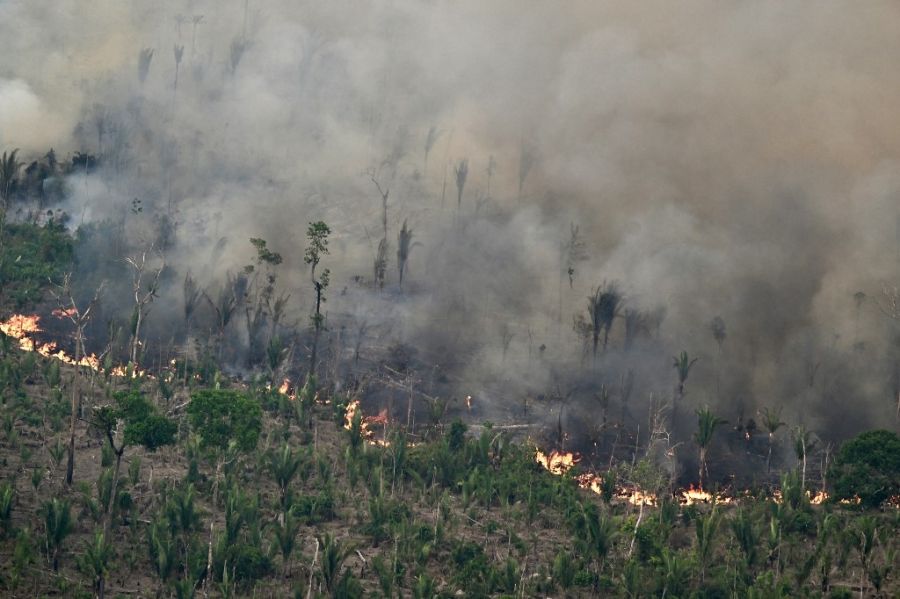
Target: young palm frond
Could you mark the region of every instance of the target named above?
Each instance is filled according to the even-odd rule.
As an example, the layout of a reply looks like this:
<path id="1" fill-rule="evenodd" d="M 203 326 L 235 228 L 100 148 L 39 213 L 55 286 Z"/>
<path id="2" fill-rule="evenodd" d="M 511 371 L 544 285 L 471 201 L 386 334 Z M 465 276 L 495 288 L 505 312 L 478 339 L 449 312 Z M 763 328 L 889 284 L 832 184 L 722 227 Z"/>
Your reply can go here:
<path id="1" fill-rule="evenodd" d="M 353 552 L 354 548 L 350 545 L 343 543 L 339 540 L 332 537 L 331 533 L 326 533 L 324 537 L 319 537 L 319 542 L 322 548 L 321 553 L 320 575 L 327 590 L 331 593 L 338 587 L 340 580 L 344 562 L 349 555 Z"/>
<path id="2" fill-rule="evenodd" d="M 55 573 L 59 568 L 59 553 L 63 542 L 74 529 L 69 501 L 54 498 L 43 505 L 44 516 L 46 547 Z"/>
<path id="3" fill-rule="evenodd" d="M 303 461 L 303 455 L 294 453 L 287 442 L 280 451 L 273 452 L 269 457 L 268 469 L 279 488 L 280 492 L 280 498 L 283 512 L 287 509 L 289 485 L 297 473 Z"/>
<path id="4" fill-rule="evenodd" d="M 715 536 L 716 536 L 721 519 L 720 513 L 714 508 L 707 516 L 700 516 L 695 520 L 696 546 L 695 550 L 698 563 L 700 567 L 700 582 L 704 582 L 706 569 L 709 563 L 713 553 Z"/>
<path id="5" fill-rule="evenodd" d="M 104 584 L 113 556 L 113 547 L 102 532 L 95 532 L 94 538 L 86 545 L 84 553 L 78 560 L 80 569 L 91 577 L 98 597 L 101 599 L 104 597 Z"/>
<path id="6" fill-rule="evenodd" d="M 730 522 L 731 529 L 736 541 L 744 556 L 745 565 L 748 569 L 752 567 L 757 560 L 758 554 L 758 546 L 760 538 L 760 534 L 751 514 L 743 508 L 739 508 Z"/>

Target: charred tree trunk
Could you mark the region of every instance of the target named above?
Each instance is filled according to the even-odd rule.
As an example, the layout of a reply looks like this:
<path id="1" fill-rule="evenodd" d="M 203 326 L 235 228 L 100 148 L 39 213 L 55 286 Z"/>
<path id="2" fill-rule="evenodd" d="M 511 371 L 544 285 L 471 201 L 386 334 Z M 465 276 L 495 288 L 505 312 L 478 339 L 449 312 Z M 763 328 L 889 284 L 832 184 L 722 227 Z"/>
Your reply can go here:
<path id="1" fill-rule="evenodd" d="M 66 475 L 66 485 L 70 487 L 73 483 L 74 467 L 74 456 L 75 430 L 78 413 L 79 398 L 78 395 L 80 373 L 78 364 L 81 358 L 81 352 L 80 333 L 76 336 L 75 353 L 74 359 L 76 364 L 74 368 L 72 387 L 70 422 L 70 435 L 68 449 Z"/>

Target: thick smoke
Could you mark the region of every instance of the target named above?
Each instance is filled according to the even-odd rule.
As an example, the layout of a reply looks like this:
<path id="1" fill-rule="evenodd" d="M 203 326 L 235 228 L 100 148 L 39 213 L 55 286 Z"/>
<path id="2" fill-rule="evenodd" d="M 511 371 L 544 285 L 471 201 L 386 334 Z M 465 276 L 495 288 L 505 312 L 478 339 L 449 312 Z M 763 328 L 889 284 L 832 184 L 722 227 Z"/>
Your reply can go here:
<path id="1" fill-rule="evenodd" d="M 100 167 L 68 176 L 63 206 L 73 226 L 109 220 L 123 240 L 122 255 L 156 243 L 170 268 L 147 325 L 162 344 L 182 318 L 181 280 L 188 271 L 212 291 L 255 257 L 247 239 L 259 236 L 284 257 L 278 280 L 291 294 L 288 320 L 304 330 L 314 297 L 302 256 L 307 222 L 323 219 L 333 228 L 328 346 L 351 361 L 357 343 L 366 363 L 412 361 L 425 393 L 475 397 L 480 418 L 533 417 L 599 422 L 601 384 L 613 389 L 610 412 L 645 430 L 650 396 L 670 398 L 676 381 L 671 356 L 683 349 L 700 358 L 686 383 L 686 412 L 707 403 L 733 423 L 743 423 L 764 406 L 785 406 L 783 418 L 834 440 L 895 418 L 900 352 L 882 288 L 897 281 L 900 233 L 896 204 L 900 150 L 900 79 L 892 59 L 900 50 L 895 3 L 794 2 L 578 3 L 564 8 L 553 2 L 404 0 L 368 2 L 220 1 L 23 0 L 0 3 L 0 146 L 37 158 L 52 146 L 61 159 L 79 151 L 100 157 Z M 614 323 L 608 352 L 594 360 L 572 328 L 594 286 L 618 280 L 629 308 L 647 311 L 647 325 L 626 353 L 622 318 Z M 128 269 L 110 270 L 116 244 L 101 258 L 83 249 L 82 269 L 98 259 L 94 279 L 119 276 L 120 318 L 130 315 Z M 382 232 L 382 199 L 376 184 L 389 191 L 386 282 L 380 291 L 373 283 L 373 264 Z M 397 235 L 406 220 L 415 237 L 401 291 L 396 263 Z M 588 259 L 566 261 L 574 222 Z M 629 405 L 620 407 L 622 382 L 630 369 L 635 379 Z M 720 350 L 708 324 L 719 315 L 727 325 Z M 469 170 L 459 199 L 456 168 L 466 158 Z"/>

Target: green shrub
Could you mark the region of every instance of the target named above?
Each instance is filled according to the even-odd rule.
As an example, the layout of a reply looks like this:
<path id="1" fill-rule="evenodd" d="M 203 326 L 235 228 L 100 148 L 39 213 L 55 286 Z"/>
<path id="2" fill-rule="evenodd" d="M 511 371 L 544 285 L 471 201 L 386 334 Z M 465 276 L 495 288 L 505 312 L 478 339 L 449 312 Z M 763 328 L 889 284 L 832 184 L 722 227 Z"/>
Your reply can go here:
<path id="1" fill-rule="evenodd" d="M 885 430 L 876 430 L 863 433 L 842 445 L 829 472 L 835 500 L 851 500 L 858 496 L 862 507 L 872 508 L 880 505 L 892 496 L 900 494 L 900 438 L 895 433 Z"/>

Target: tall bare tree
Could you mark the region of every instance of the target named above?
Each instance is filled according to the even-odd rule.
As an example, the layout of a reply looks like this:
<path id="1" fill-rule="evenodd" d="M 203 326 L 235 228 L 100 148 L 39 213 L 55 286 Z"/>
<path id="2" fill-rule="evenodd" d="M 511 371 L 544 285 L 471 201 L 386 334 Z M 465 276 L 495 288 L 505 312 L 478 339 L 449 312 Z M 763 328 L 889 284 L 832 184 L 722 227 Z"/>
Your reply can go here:
<path id="1" fill-rule="evenodd" d="M 66 485 L 71 486 L 73 481 L 74 469 L 74 454 L 75 428 L 78 417 L 80 402 L 80 390 L 79 385 L 80 379 L 81 363 L 85 353 L 84 343 L 85 337 L 85 328 L 92 317 L 100 301 L 105 284 L 101 282 L 91 300 L 79 307 L 72 288 L 71 273 L 66 273 L 58 289 L 53 293 L 60 311 L 73 325 L 75 346 L 74 351 L 74 359 L 75 365 L 73 373 L 70 420 L 70 435 L 67 452 Z"/>
<path id="2" fill-rule="evenodd" d="M 126 257 L 125 262 L 132 268 L 132 285 L 133 297 L 135 304 L 131 322 L 132 336 L 130 362 L 136 367 L 138 363 L 141 328 L 144 321 L 150 310 L 150 305 L 157 296 L 160 277 L 165 267 L 164 261 L 154 268 L 149 268 L 148 259 L 148 251 L 144 251 L 137 257 Z"/>

